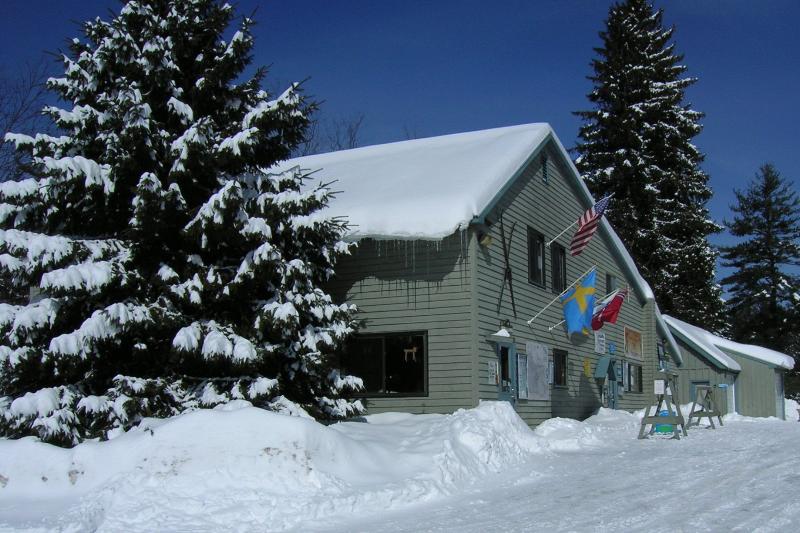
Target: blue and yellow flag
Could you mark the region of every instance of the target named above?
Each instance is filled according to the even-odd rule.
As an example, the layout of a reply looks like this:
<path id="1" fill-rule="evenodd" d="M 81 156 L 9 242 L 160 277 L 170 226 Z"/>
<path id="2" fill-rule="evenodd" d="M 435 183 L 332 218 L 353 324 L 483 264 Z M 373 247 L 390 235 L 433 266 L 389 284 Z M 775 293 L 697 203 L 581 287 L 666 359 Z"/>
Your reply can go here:
<path id="1" fill-rule="evenodd" d="M 595 293 L 596 271 L 594 269 L 581 280 L 574 287 L 570 289 L 560 298 L 563 306 L 563 312 L 567 330 L 569 336 L 577 333 L 588 335 L 591 331 L 591 324 L 595 301 Z"/>

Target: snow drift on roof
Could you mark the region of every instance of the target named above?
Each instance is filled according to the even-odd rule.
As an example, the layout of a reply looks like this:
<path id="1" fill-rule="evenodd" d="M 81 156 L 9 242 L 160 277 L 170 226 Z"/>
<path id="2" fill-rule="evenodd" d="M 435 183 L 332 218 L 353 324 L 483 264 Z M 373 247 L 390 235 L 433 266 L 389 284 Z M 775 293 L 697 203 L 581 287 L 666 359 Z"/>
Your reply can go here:
<path id="1" fill-rule="evenodd" d="M 668 315 L 663 315 L 664 320 L 674 332 L 686 342 L 702 352 L 715 363 L 723 368 L 736 372 L 741 371 L 741 366 L 732 358 L 716 347 L 715 341 L 720 338 L 701 328 L 686 323 Z"/>
<path id="2" fill-rule="evenodd" d="M 536 123 L 385 144 L 296 158 L 278 164 L 270 170 L 279 172 L 298 166 L 303 170 L 314 171 L 314 182 L 335 182 L 330 188 L 341 192 L 331 201 L 328 209 L 332 216 L 346 216 L 351 226 L 347 238 L 358 239 L 366 237 L 416 239 L 441 239 L 468 225 L 492 200 L 552 132 L 548 124 Z"/>
<path id="3" fill-rule="evenodd" d="M 740 370 L 739 365 L 724 352 L 728 352 L 760 361 L 778 367 L 790 370 L 794 367 L 794 361 L 792 357 L 780 352 L 759 346 L 739 343 L 720 337 L 698 327 L 691 325 L 669 316 L 663 316 L 671 328 L 679 333 L 683 332 L 709 345 L 714 351 L 706 350 L 713 357 L 720 354 L 737 364 L 735 370 Z"/>
<path id="4" fill-rule="evenodd" d="M 781 352 L 755 345 L 744 344 L 719 337 L 716 337 L 715 345 L 723 350 L 754 359 L 779 367 L 789 370 L 794 369 L 794 358 Z"/>

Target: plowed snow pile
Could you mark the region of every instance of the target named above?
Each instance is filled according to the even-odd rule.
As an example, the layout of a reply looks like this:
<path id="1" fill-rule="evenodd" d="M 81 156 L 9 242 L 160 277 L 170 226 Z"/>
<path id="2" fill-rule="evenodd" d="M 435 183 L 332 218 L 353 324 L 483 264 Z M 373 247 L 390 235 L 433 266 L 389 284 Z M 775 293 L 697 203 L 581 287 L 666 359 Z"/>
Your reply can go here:
<path id="1" fill-rule="evenodd" d="M 694 437 L 678 441 L 637 441 L 638 415 L 604 409 L 585 422 L 553 418 L 531 432 L 506 402 L 483 402 L 479 407 L 446 415 L 385 414 L 369 416 L 366 423 L 353 422 L 324 426 L 306 418 L 276 414 L 249 407 L 225 411 L 209 410 L 190 413 L 99 443 L 84 443 L 72 449 L 62 449 L 32 440 L 0 440 L 0 529 L 18 530 L 183 531 L 270 531 L 351 528 L 348 520 L 369 518 L 389 512 L 401 517 L 427 505 L 434 506 L 508 482 L 513 486 L 546 474 L 555 464 L 568 469 L 569 462 L 584 456 L 614 453 L 624 447 L 648 451 L 647 463 L 657 460 L 658 446 L 682 446 Z M 739 416 L 719 431 L 694 430 L 699 435 L 723 436 L 730 425 L 761 426 Z M 614 480 L 615 466 L 608 464 L 608 478 L 600 484 Z M 381 526 L 376 522 L 356 529 L 373 530 Z M 773 421 L 769 423 L 795 429 L 787 422 Z M 573 486 L 570 493 L 578 495 L 585 487 Z"/>

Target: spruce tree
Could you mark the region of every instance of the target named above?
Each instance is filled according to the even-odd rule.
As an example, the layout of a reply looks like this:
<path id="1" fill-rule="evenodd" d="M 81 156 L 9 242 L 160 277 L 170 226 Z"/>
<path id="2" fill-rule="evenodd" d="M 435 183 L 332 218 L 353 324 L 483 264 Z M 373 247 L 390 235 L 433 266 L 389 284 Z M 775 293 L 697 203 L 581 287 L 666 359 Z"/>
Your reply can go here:
<path id="1" fill-rule="evenodd" d="M 645 278 L 653 288 L 661 310 L 692 323 L 716 330 L 723 326 L 721 292 L 714 280 L 717 255 L 706 238 L 720 229 L 710 218 L 706 204 L 712 194 L 708 186 L 708 176 L 699 168 L 704 157 L 690 141 L 701 132 L 701 114 L 684 103 L 685 90 L 697 80 L 684 75 L 683 55 L 677 54 L 671 41 L 675 28 L 662 28 L 662 13 L 645 0 L 628 0 L 610 7 L 605 30 L 601 32 L 602 47 L 594 49 L 599 57 L 592 62 L 594 88 L 588 97 L 595 109 L 575 113 L 585 121 L 579 132 L 576 164 L 593 194 L 598 198 L 614 192 L 614 200 L 606 216 L 629 250 Z"/>
<path id="2" fill-rule="evenodd" d="M 733 221 L 725 221 L 726 226 L 732 235 L 741 239 L 737 244 L 722 248 L 723 265 L 735 269 L 721 281 L 729 292 L 727 305 L 731 319 L 731 334 L 734 340 L 763 346 L 796 356 L 798 336 L 796 332 L 798 296 L 800 292 L 800 280 L 788 270 L 800 265 L 800 200 L 789 184 L 771 164 L 764 164 L 745 191 L 735 191 L 737 203 L 730 207 L 735 214 Z"/>
<path id="3" fill-rule="evenodd" d="M 6 135 L 29 159 L 32 178 L 0 185 L 0 436 L 15 437 L 33 435 L 57 444 L 70 445 L 132 427 L 145 416 L 162 417 L 240 399 L 272 409 L 289 409 L 294 401 L 318 417 L 334 418 L 361 411 L 361 404 L 345 398 L 360 380 L 339 374 L 331 365 L 331 353 L 353 328 L 353 307 L 334 304 L 320 286 L 332 275 L 337 258 L 349 249 L 340 239 L 345 223 L 319 213 L 331 196 L 325 186 L 309 187 L 299 169 L 274 175 L 268 169 L 301 144 L 312 108 L 295 84 L 275 98 L 261 89 L 265 70 L 240 80 L 252 57 L 251 20 L 245 18 L 229 40 L 222 38 L 236 17 L 231 6 L 214 0 L 144 0 L 127 2 L 112 21 L 97 19 L 83 24 L 84 38 L 72 40 L 63 76 L 47 82 L 67 106 L 44 109 L 63 135 Z"/>

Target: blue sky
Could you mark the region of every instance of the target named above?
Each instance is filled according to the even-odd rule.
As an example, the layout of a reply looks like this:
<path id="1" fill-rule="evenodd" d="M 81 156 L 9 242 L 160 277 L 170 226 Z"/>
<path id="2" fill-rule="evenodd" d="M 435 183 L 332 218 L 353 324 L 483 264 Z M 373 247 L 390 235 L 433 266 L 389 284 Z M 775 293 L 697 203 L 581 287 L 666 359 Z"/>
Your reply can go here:
<path id="1" fill-rule="evenodd" d="M 255 62 L 272 66 L 268 85 L 275 88 L 307 77 L 306 90 L 323 102 L 322 117 L 344 119 L 363 113 L 362 145 L 405 139 L 407 130 L 420 137 L 530 122 L 550 122 L 566 147 L 573 146 L 580 122 L 570 112 L 587 108 L 589 64 L 611 2 L 591 0 L 495 0 L 491 2 L 469 0 L 433 1 L 406 0 L 278 1 L 239 0 L 239 12 L 257 15 Z M 709 205 L 717 222 L 730 215 L 728 207 L 733 200 L 733 188 L 743 188 L 761 164 L 771 160 L 788 179 L 799 180 L 800 72 L 800 33 L 795 29 L 800 16 L 800 2 L 793 0 L 661 0 L 655 5 L 665 9 L 665 23 L 676 26 L 675 42 L 697 84 L 689 90 L 687 101 L 706 114 L 704 132 L 694 140 L 707 157 L 704 169 L 710 174 L 714 197 Z M 112 0 L 5 0 L 0 25 L 0 65 L 6 72 L 64 47 L 66 40 L 78 35 L 77 22 L 118 9 L 119 3 Z M 712 239 L 716 243 L 729 242 L 723 234 Z"/>

